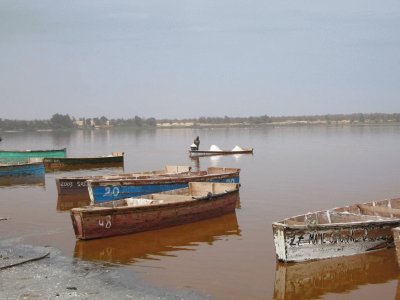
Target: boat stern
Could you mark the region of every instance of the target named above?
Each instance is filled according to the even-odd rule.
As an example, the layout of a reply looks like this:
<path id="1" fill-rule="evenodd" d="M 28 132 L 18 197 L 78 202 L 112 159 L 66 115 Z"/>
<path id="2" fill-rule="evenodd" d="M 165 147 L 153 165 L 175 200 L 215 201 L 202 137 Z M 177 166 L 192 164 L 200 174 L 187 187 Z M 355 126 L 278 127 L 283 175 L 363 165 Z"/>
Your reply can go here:
<path id="1" fill-rule="evenodd" d="M 75 211 L 73 208 L 70 212 L 72 223 L 76 238 L 80 239 L 84 239 L 83 230 L 82 217 L 80 213 Z"/>
<path id="2" fill-rule="evenodd" d="M 287 261 L 287 252 L 285 240 L 285 226 L 279 223 L 273 223 L 272 225 L 274 242 L 277 260 L 285 262 Z"/>

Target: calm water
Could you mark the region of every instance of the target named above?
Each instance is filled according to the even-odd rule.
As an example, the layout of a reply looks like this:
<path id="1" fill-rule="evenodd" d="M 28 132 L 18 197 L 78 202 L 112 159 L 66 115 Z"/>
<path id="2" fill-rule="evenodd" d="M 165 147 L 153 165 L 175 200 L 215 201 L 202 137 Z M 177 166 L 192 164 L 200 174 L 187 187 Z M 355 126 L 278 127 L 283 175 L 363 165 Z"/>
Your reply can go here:
<path id="1" fill-rule="evenodd" d="M 43 245 L 50 245 L 61 249 L 64 255 L 84 260 L 98 260 L 119 265 L 121 270 L 135 273 L 152 284 L 171 289 L 191 288 L 207 296 L 219 299 L 299 299 L 318 298 L 374 299 L 378 297 L 392 299 L 400 295 L 397 291 L 400 277 L 393 250 L 378 253 L 302 264 L 286 265 L 276 263 L 271 226 L 272 222 L 297 214 L 350 204 L 400 196 L 400 127 L 288 127 L 237 129 L 185 129 L 142 131 L 101 131 L 62 133 L 3 133 L 2 149 L 31 149 L 67 147 L 69 156 L 107 155 L 114 151 L 125 151 L 125 171 L 143 171 L 163 168 L 167 164 L 189 165 L 203 169 L 209 166 L 238 167 L 242 169 L 241 176 L 240 206 L 235 213 L 218 218 L 168 229 L 87 242 L 76 241 L 67 209 L 76 204 L 67 199 L 60 203 L 57 198 L 55 177 L 69 175 L 115 173 L 123 170 L 116 169 L 47 173 L 44 179 L 24 185 L 12 185 L 0 182 L 0 217 L 10 218 L 1 222 L 0 238 L 22 237 L 22 242 Z M 191 160 L 187 154 L 187 148 L 198 134 L 201 140 L 200 148 L 207 149 L 214 143 L 223 149 L 231 149 L 236 145 L 255 148 L 255 155 L 214 157 Z"/>

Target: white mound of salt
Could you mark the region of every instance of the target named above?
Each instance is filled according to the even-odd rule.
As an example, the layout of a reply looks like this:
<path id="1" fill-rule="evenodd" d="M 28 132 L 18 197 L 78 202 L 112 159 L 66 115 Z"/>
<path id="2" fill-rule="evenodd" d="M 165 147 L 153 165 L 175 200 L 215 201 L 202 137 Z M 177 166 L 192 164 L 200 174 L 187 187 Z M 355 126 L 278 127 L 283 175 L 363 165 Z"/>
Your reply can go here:
<path id="1" fill-rule="evenodd" d="M 237 146 L 236 146 L 231 150 L 234 151 L 243 151 L 243 149 L 241 147 Z"/>
<path id="2" fill-rule="evenodd" d="M 222 151 L 219 147 L 215 145 L 211 145 L 210 150 L 211 151 Z"/>

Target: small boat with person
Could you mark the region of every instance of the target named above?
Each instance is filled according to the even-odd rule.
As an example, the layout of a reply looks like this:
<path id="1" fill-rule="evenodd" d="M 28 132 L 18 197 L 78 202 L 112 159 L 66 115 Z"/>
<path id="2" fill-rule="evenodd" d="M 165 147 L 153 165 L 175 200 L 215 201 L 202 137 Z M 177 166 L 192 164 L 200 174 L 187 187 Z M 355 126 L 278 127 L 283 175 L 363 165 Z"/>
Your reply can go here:
<path id="1" fill-rule="evenodd" d="M 124 152 L 112 152 L 112 154 L 106 156 L 84 157 L 62 157 L 58 158 L 54 157 L 47 157 L 43 158 L 43 161 L 46 171 L 76 170 L 77 169 L 99 168 L 123 166 L 124 158 Z"/>
<path id="2" fill-rule="evenodd" d="M 298 262 L 353 255 L 389 248 L 394 246 L 392 229 L 400 225 L 400 198 L 395 198 L 335 208 L 323 211 L 312 212 L 288 218 L 272 224 L 273 235 L 277 259 L 283 262 Z"/>
<path id="3" fill-rule="evenodd" d="M 236 203 L 239 199 L 239 184 L 233 183 L 190 182 L 186 188 L 167 191 L 167 192 L 158 193 L 123 199 L 106 203 L 78 208 L 71 209 L 70 213 L 75 234 L 77 239 L 89 239 L 102 238 L 164 228 L 194 222 L 227 214 L 235 211 Z"/>
<path id="4" fill-rule="evenodd" d="M 193 157 L 205 156 L 224 155 L 245 154 L 253 154 L 253 148 L 243 148 L 239 146 L 235 146 L 232 150 L 223 150 L 218 147 L 219 146 L 213 145 L 211 146 L 209 150 L 199 150 L 195 147 L 192 145 L 189 150 L 189 155 Z"/>
<path id="5" fill-rule="evenodd" d="M 191 167 L 187 166 L 167 165 L 163 169 L 151 171 L 137 172 L 131 173 L 109 174 L 108 175 L 68 176 L 60 177 L 56 178 L 56 184 L 58 192 L 58 195 L 80 195 L 89 197 L 89 194 L 87 184 L 87 180 L 102 180 L 119 179 L 138 178 L 152 176 L 171 175 L 176 174 L 187 173 L 191 171 Z"/>
<path id="6" fill-rule="evenodd" d="M 193 182 L 197 181 L 204 182 L 218 182 L 239 183 L 239 179 L 240 169 L 235 168 L 210 167 L 205 171 L 198 171 L 183 173 L 160 175 L 147 175 L 127 178 L 105 179 L 88 180 L 87 182 L 89 194 L 92 203 L 97 203 L 116 200 L 124 198 L 133 197 L 187 187 L 189 182 Z"/>

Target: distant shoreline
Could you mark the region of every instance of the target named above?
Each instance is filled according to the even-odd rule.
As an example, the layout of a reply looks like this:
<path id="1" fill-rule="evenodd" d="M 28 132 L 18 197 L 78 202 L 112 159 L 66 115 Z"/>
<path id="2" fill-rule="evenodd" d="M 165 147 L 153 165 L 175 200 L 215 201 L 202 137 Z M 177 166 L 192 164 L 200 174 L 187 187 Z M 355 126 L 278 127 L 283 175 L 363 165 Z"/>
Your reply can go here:
<path id="1" fill-rule="evenodd" d="M 78 129 L 83 130 L 126 129 L 183 128 L 227 128 L 256 127 L 265 126 L 269 127 L 284 126 L 315 126 L 376 125 L 395 125 L 400 124 L 400 113 L 354 113 L 352 114 L 346 114 L 295 116 L 270 116 L 266 115 L 245 117 L 210 117 L 171 119 L 142 118 L 138 116 L 128 119 L 109 119 L 104 116 L 100 118 L 81 118 L 77 119 L 68 115 L 54 114 L 50 120 L 31 120 L 31 121 L 0 119 L 0 132 L 39 131 L 68 131 Z"/>
<path id="2" fill-rule="evenodd" d="M 176 122 L 167 124 L 163 123 L 158 124 L 154 127 L 117 126 L 113 126 L 89 128 L 74 128 L 52 129 L 26 129 L 4 130 L 0 129 L 0 133 L 10 133 L 33 132 L 52 132 L 85 131 L 110 130 L 144 130 L 167 129 L 191 129 L 214 128 L 246 128 L 275 127 L 353 127 L 383 126 L 400 126 L 400 122 L 395 121 L 389 122 L 378 121 L 372 122 L 363 122 L 337 121 L 283 121 L 281 122 L 274 122 L 254 124 L 248 123 L 230 123 L 220 124 L 202 123 L 192 124 Z"/>

